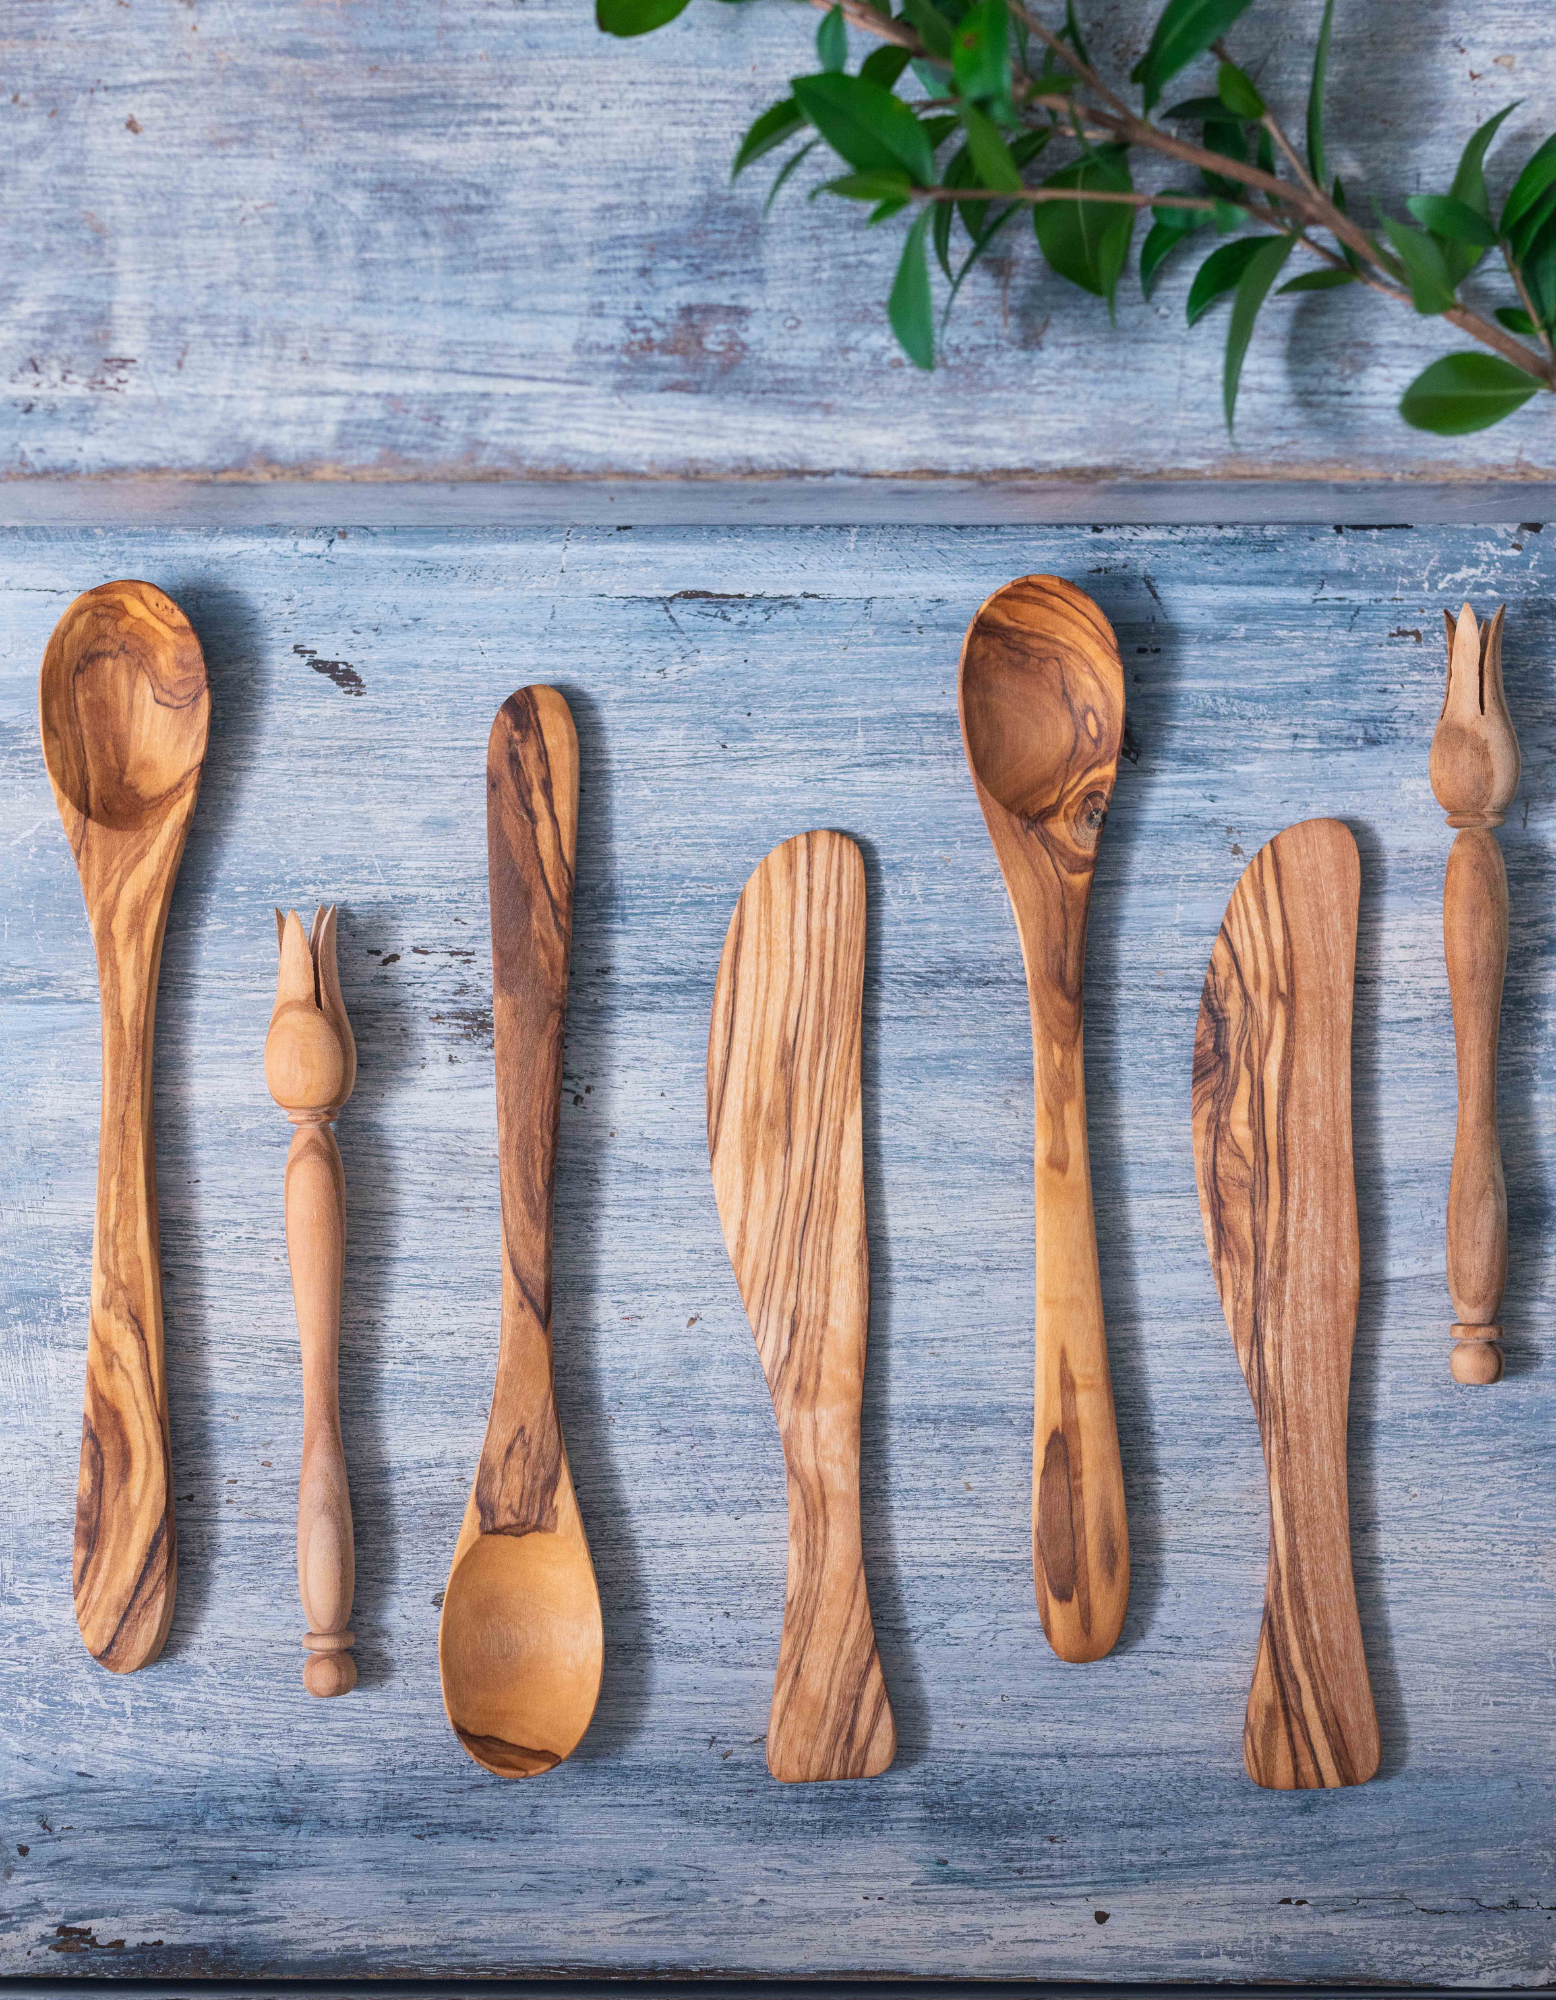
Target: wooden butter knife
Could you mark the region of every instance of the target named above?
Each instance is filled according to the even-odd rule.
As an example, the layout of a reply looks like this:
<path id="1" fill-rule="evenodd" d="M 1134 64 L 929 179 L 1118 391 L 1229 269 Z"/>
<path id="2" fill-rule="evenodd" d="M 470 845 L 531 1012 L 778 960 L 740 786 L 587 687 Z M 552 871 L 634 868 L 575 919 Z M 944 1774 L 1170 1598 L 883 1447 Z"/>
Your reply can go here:
<path id="1" fill-rule="evenodd" d="M 866 923 L 864 866 L 857 845 L 839 833 L 819 830 L 788 840 L 765 857 L 740 895 L 719 964 L 707 1055 L 707 1115 L 710 1164 L 723 1232 L 773 1401 L 785 1461 L 789 1516 L 788 1572 L 782 1633 L 766 1746 L 768 1769 L 783 1782 L 867 1777 L 885 1771 L 896 1753 L 895 1727 L 874 1636 L 863 1564 L 860 1513 L 860 1426 L 868 1315 L 868 1268 L 862 1158 L 861 1035 Z"/>
<path id="2" fill-rule="evenodd" d="M 1258 1419 L 1269 1484 L 1270 1536 L 1264 1616 L 1243 1734 L 1249 1777 L 1267 1789 L 1302 1789 L 1362 1784 L 1375 1773 L 1381 1752 L 1351 1569 L 1346 1460 L 1348 1396 L 1359 1289 L 1359 1235 L 1352 1160 L 1351 1028 L 1360 873 L 1356 842 L 1341 822 L 1319 818 L 1288 828 L 1257 852 L 1232 893 L 1204 983 L 1194 1053 L 1192 1097 L 1195 1162 L 1205 1235 L 1220 1299 Z"/>

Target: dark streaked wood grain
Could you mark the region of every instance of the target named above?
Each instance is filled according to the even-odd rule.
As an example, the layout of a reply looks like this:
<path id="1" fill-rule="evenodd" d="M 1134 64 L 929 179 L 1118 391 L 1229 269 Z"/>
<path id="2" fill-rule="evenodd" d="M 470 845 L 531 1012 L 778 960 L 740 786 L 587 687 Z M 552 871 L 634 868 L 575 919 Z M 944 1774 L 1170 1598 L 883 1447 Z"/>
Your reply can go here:
<path id="1" fill-rule="evenodd" d="M 571 935 L 578 808 L 578 742 L 566 700 L 551 687 L 529 687 L 508 698 L 492 724 L 487 757 L 487 823 L 502 1230 L 502 1320 L 497 1375 L 483 1448 L 450 1571 L 439 1639 L 445 1705 L 456 1733 L 473 1758 L 499 1775 L 523 1777 L 548 1770 L 569 1755 L 588 1726 L 598 1694 L 604 1646 L 599 1596 L 555 1405 L 551 1314 L 553 1209 Z"/>
<path id="2" fill-rule="evenodd" d="M 1270 1544 L 1264 1615 L 1245 1725 L 1244 1758 L 1250 1777 L 1269 1789 L 1359 1785 L 1375 1773 L 1381 1750 L 1351 1571 L 1346 1464 L 1350 1372 L 1359 1290 L 1360 1251 L 1352 1156 L 1350 1045 L 1360 874 L 1355 840 L 1338 820 L 1314 820 L 1286 829 L 1257 852 L 1234 890 L 1206 975 L 1194 1048 L 1193 1123 L 1201 1212 L 1217 1288 L 1259 1422 L 1270 1489 Z"/>
<path id="3" fill-rule="evenodd" d="M 783 1627 L 766 1744 L 768 1768 L 784 1782 L 867 1777 L 885 1770 L 896 1753 L 895 1727 L 875 1640 L 863 1564 L 859 1488 L 860 1428 L 869 1304 L 862 1154 L 861 1041 L 865 940 L 865 872 L 859 848 L 841 834 L 819 830 L 789 839 L 764 859 L 741 892 L 720 959 L 710 1027 L 707 1073 L 707 1142 L 720 1221 L 773 1401 L 788 1479 L 789 1551 Z"/>
<path id="4" fill-rule="evenodd" d="M 1063 578 L 1030 575 L 994 593 L 972 620 L 962 651 L 958 682 L 964 748 L 1019 932 L 1031 1024 L 1035 1102 L 1036 1332 L 1032 1514 L 1033 1575 L 1044 1629 L 1057 1654 L 1075 1663 L 1096 1660 L 1110 1651 L 1121 1632 L 1129 1595 L 1129 1555 L 1123 1477 L 1106 1342 L 1086 1114 L 1082 1011 L 1088 913 L 1098 846 L 1114 785 L 1124 721 L 1123 672 L 1113 631 L 1094 600 Z"/>
<path id="5" fill-rule="evenodd" d="M 150 584 L 124 580 L 96 587 L 70 604 L 50 638 L 39 680 L 43 756 L 77 867 L 96 949 L 102 1028 L 102 1088 L 90 1311 L 72 1576 L 78 1625 L 90 1653 L 115 1673 L 143 1667 L 161 1652 L 173 1614 L 177 1564 L 170 1457 L 152 1099 L 154 1020 L 165 922 L 199 788 L 209 726 L 209 692 L 200 644 L 180 608 Z"/>

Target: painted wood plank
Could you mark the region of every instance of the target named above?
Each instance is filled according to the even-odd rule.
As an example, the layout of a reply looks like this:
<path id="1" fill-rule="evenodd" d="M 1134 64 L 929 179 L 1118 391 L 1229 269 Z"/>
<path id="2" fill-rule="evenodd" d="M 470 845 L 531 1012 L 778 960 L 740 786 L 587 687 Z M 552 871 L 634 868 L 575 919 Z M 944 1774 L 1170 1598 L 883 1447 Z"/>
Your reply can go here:
<path id="1" fill-rule="evenodd" d="M 1552 565 L 1545 531 L 1163 529 L 12 533 L 0 538 L 0 1090 L 10 1111 L 0 1177 L 1 1971 L 243 1977 L 568 1971 L 1406 1982 L 1535 1987 L 1556 1975 L 1552 1689 L 1556 1532 L 1549 1439 L 1551 1004 Z M 1350 1460 L 1358 1588 L 1385 1749 L 1382 1776 L 1346 1795 L 1288 1800 L 1253 1790 L 1239 1740 L 1264 1576 L 1263 1480 L 1254 1421 L 1218 1309 L 1201 1237 L 1189 1136 L 1189 1055 L 1208 948 L 1245 857 L 1278 826 L 1323 810 L 1353 826 L 1365 871 L 1354 1069 L 1363 1273 Z M 775 841 L 811 824 L 841 827 L 865 848 L 870 898 L 864 1087 L 873 1308 L 865 1422 L 865 1559 L 902 1754 L 879 1783 L 790 1791 L 766 1777 L 762 1747 L 781 1612 L 786 1514 L 778 1442 L 710 1194 L 701 1100 L 711 980 L 738 886 Z M 91 1226 L 97 1071 L 94 973 L 78 891 L 36 749 L 35 670 L 55 618 L 78 589 L 122 573 L 149 576 L 185 605 L 205 641 L 214 689 L 210 763 L 169 925 L 157 1059 L 157 1120 L 182 1581 L 165 1659 L 128 1681 L 101 1673 L 75 1637 L 69 1565 Z M 1129 735 L 1094 895 L 1086 1022 L 1092 1152 L 1136 1580 L 1122 1647 L 1097 1667 L 1065 1667 L 1041 1640 L 1028 1553 L 1032 1339 L 1030 1046 L 1015 935 L 959 750 L 953 676 L 965 621 L 991 588 L 1035 567 L 1072 575 L 1115 621 L 1126 667 Z M 556 1241 L 557 1394 L 605 1606 L 608 1663 L 596 1725 L 567 1767 L 519 1788 L 484 1777 L 454 1743 L 438 1701 L 435 1609 L 484 1425 L 497 1339 L 497 1207 L 484 840 L 483 745 L 499 700 L 539 675 L 566 689 L 584 772 Z M 1511 1222 L 1506 1382 L 1472 1394 L 1447 1379 L 1443 1229 L 1455 1092 L 1439 910 L 1448 839 L 1425 774 L 1442 682 L 1440 609 L 1507 598 L 1506 676 L 1526 758 L 1522 798 L 1503 834 L 1514 909 L 1501 1080 Z M 361 1069 L 339 1132 L 351 1201 L 342 1380 L 358 1539 L 358 1692 L 321 1704 L 302 1691 L 293 1559 L 300 1394 L 278 1190 L 286 1143 L 260 1069 L 275 972 L 271 904 L 340 899 L 341 968 Z"/>
<path id="2" fill-rule="evenodd" d="M 1 31 L 7 198 L 0 227 L 3 474 L 232 470 L 434 478 L 814 473 L 1157 477 L 1551 476 L 1556 464 L 1546 398 L 1491 433 L 1452 443 L 1405 430 L 1395 405 L 1415 373 L 1462 338 L 1361 290 L 1273 303 L 1248 352 L 1235 442 L 1220 418 L 1220 324 L 1182 325 L 1191 258 L 1173 261 L 1148 302 L 1130 276 L 1112 329 L 1101 306 L 1045 272 L 1024 230 L 962 290 L 935 376 L 919 379 L 895 347 L 883 314 L 903 225 L 867 231 L 857 215 L 787 194 L 765 223 L 763 169 L 728 185 L 738 135 L 815 58 L 808 12 L 697 3 L 670 29 L 633 43 L 600 37 L 582 0 L 450 0 L 388 13 L 368 0 L 128 0 L 61 28 L 50 0 L 11 0 Z M 1510 99 L 1521 99 L 1490 160 L 1498 190 L 1552 125 L 1556 55 L 1543 0 L 1489 0 L 1472 10 L 1351 0 L 1338 11 L 1329 85 L 1329 154 L 1356 199 L 1368 188 L 1396 215 L 1411 192 L 1446 188 L 1470 130 Z M 1235 46 L 1298 133 L 1321 0 L 1258 0 L 1234 29 Z M 1141 51 L 1156 7 L 1090 0 L 1080 11 L 1098 61 L 1120 76 Z M 1513 299 L 1492 271 L 1476 282 L 1487 305 Z"/>

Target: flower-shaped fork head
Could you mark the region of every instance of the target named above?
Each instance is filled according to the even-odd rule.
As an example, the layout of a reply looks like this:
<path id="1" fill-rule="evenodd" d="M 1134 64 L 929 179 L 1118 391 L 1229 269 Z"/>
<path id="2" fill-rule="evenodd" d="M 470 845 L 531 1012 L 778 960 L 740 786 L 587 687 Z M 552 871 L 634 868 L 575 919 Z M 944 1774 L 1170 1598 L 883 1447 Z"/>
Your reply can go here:
<path id="1" fill-rule="evenodd" d="M 275 1100 L 297 1124 L 333 1121 L 352 1092 L 356 1070 L 355 1045 L 340 990 L 336 956 L 336 907 L 319 906 L 310 933 L 305 933 L 296 912 L 276 913 L 280 958 L 277 992 L 265 1047 L 266 1082 Z"/>

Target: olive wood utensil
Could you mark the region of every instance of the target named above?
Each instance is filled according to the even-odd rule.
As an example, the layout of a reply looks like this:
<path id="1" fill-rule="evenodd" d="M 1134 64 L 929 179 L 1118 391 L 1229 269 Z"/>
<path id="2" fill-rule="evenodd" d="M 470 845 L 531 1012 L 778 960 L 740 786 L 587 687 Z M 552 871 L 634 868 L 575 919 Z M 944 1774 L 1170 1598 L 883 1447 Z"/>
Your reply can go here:
<path id="1" fill-rule="evenodd" d="M 1448 677 L 1444 703 L 1431 745 L 1429 771 L 1432 788 L 1457 834 L 1448 860 L 1444 891 L 1444 941 L 1457 1053 L 1458 1115 L 1447 1215 L 1447 1282 L 1456 1315 L 1449 1369 L 1459 1383 L 1485 1385 L 1501 1380 L 1504 1365 L 1499 1316 L 1507 1270 L 1507 1200 L 1497 1125 L 1497 1065 L 1500 1011 L 1508 945 L 1509 902 L 1506 869 L 1494 829 L 1501 824 L 1518 787 L 1522 762 L 1504 694 L 1501 667 L 1503 606 L 1488 625 L 1479 626 L 1467 602 L 1456 621 L 1447 611 Z"/>
<path id="2" fill-rule="evenodd" d="M 475 1761 L 501 1776 L 524 1777 L 553 1768 L 574 1750 L 594 1712 L 603 1668 L 603 1626 L 593 1566 L 573 1487 L 554 1399 L 551 1312 L 552 1223 L 572 915 L 578 799 L 578 752 L 572 717 L 560 693 L 537 685 L 510 696 L 493 722 L 487 758 L 487 814 L 493 958 L 495 1055 L 503 1244 L 501 1336 L 495 1389 L 483 1447 L 452 1563 L 440 1622 L 439 1653 L 445 1707 L 458 1738 Z"/>
<path id="3" fill-rule="evenodd" d="M 276 999 L 264 1049 L 266 1084 L 295 1127 L 283 1179 L 285 1226 L 303 1370 L 304 1428 L 298 1507 L 297 1548 L 299 1591 L 308 1620 L 303 1684 L 315 1697 L 337 1697 L 357 1685 L 350 1618 L 354 1589 L 354 1540 L 348 1480 L 340 1427 L 338 1363 L 346 1223 L 344 1172 L 332 1125 L 354 1088 L 357 1054 L 338 979 L 335 906 L 319 907 L 307 934 L 295 912 L 276 915 L 280 961 Z"/>
<path id="4" fill-rule="evenodd" d="M 789 1519 L 788 1570 L 782 1633 L 766 1745 L 768 1768 L 783 1783 L 868 1777 L 886 1770 L 896 1753 L 895 1727 L 873 1631 L 863 1564 L 860 1516 L 860 1430 L 869 1300 L 862 1155 L 861 1038 L 866 919 L 864 866 L 856 844 L 836 832 L 803 833 L 774 849 L 751 876 L 739 898 L 721 956 L 711 1019 L 707 1071 L 707 1119 L 711 1171 L 723 1233 L 772 1398 L 785 1462 Z"/>
<path id="5" fill-rule="evenodd" d="M 165 920 L 195 803 L 207 744 L 210 699 L 201 647 L 182 610 L 148 583 L 128 580 L 107 583 L 75 599 L 55 626 L 42 663 L 39 692 L 43 752 L 54 796 L 78 869 L 97 958 L 102 1024 L 102 1096 L 86 1377 L 73 1561 L 75 1610 L 82 1636 L 91 1654 L 113 1672 L 130 1672 L 157 1658 L 172 1622 L 176 1577 L 152 1106 L 154 1013 Z"/>
<path id="6" fill-rule="evenodd" d="M 1352 1159 L 1350 1048 L 1360 872 L 1355 841 L 1341 822 L 1320 818 L 1288 828 L 1257 852 L 1236 885 L 1210 960 L 1198 1019 L 1192 1086 L 1194 1152 L 1204 1231 L 1220 1299 L 1257 1415 L 1269 1484 L 1270 1542 L 1263 1622 L 1245 1722 L 1244 1765 L 1257 1785 L 1280 1790 L 1359 1785 L 1378 1769 L 1379 1741 L 1351 1569 L 1346 1460 L 1348 1398 L 1359 1283 L 1359 1239 Z"/>
<path id="7" fill-rule="evenodd" d="M 1115 778 L 1124 714 L 1123 673 L 1113 632 L 1097 606 L 1073 585 L 1052 576 L 1031 576 L 1008 585 L 988 599 L 970 625 L 959 662 L 959 707 L 966 756 L 1015 917 L 1026 972 L 1033 1044 L 1035 1093 L 1036 1337 L 1033 1505 L 1034 1576 L 1044 1631 L 1060 1658 L 1081 1663 L 1105 1656 L 1117 1640 L 1128 1604 L 1129 1554 L 1123 1482 L 1105 1334 L 1089 1165 L 1082 1043 L 1084 944 L 1096 853 Z"/>

